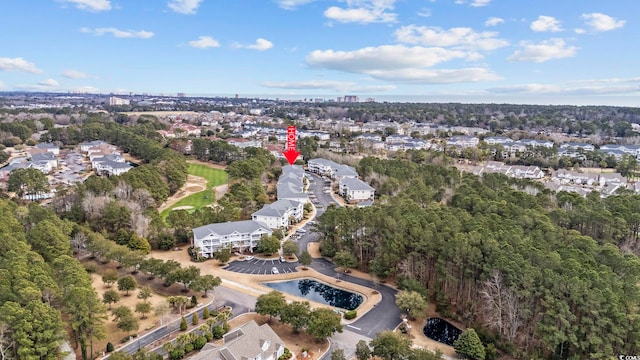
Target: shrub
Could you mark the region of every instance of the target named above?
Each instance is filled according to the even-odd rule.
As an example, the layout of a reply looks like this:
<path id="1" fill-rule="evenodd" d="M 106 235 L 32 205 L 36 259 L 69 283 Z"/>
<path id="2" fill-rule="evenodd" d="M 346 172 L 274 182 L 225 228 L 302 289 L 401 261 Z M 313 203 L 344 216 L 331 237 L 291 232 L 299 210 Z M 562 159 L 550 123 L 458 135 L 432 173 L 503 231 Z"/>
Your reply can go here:
<path id="1" fill-rule="evenodd" d="M 346 320 L 350 320 L 353 319 L 357 317 L 357 311 L 353 310 L 349 310 L 351 311 L 347 311 L 344 313 L 344 317 Z"/>
<path id="2" fill-rule="evenodd" d="M 210 316 L 210 315 L 208 307 L 205 307 L 203 311 L 202 319 L 203 318 L 205 320 L 209 318 Z"/>
<path id="3" fill-rule="evenodd" d="M 197 325 L 199 321 L 199 320 L 197 312 L 194 312 L 192 318 L 192 325 Z"/>
<path id="4" fill-rule="evenodd" d="M 186 331 L 188 327 L 188 326 L 187 322 L 183 315 L 181 320 L 180 327 L 180 331 Z"/>
<path id="5" fill-rule="evenodd" d="M 212 330 L 212 334 L 215 339 L 222 339 L 222 338 L 225 333 L 225 332 L 222 326 L 214 326 Z"/>
<path id="6" fill-rule="evenodd" d="M 108 353 L 113 352 L 115 348 L 114 349 L 114 345 L 110 342 L 108 342 L 106 346 L 106 352 Z"/>
<path id="7" fill-rule="evenodd" d="M 123 344 L 129 341 L 132 337 L 133 336 L 126 336 L 120 340 L 120 343 Z"/>
<path id="8" fill-rule="evenodd" d="M 286 360 L 292 357 L 292 355 L 289 349 L 285 347 L 283 355 L 282 355 L 277 359 L 280 360 Z"/>
<path id="9" fill-rule="evenodd" d="M 84 266 L 86 271 L 89 273 L 97 273 L 99 269 L 98 265 L 94 263 L 86 263 Z"/>
<path id="10" fill-rule="evenodd" d="M 227 322 L 223 323 L 222 328 L 223 326 L 223 330 L 225 334 L 230 331 L 230 326 Z"/>
<path id="11" fill-rule="evenodd" d="M 169 359 L 172 360 L 180 360 L 184 358 L 185 354 L 185 350 L 181 347 L 177 347 L 169 353 Z"/>
<path id="12" fill-rule="evenodd" d="M 199 350 L 203 348 L 204 346 L 208 341 L 206 337 L 204 336 L 199 336 L 194 340 L 193 345 L 194 349 Z"/>
<path id="13" fill-rule="evenodd" d="M 194 349 L 194 345 L 191 343 L 187 343 L 185 346 L 185 353 L 189 353 L 193 351 Z"/>
<path id="14" fill-rule="evenodd" d="M 204 337 L 205 337 L 207 342 L 208 342 L 212 340 L 213 340 L 213 334 L 210 332 L 205 332 Z"/>
<path id="15" fill-rule="evenodd" d="M 194 306 L 196 306 L 198 302 L 197 299 L 197 298 L 194 294 L 191 298 L 191 304 Z"/>

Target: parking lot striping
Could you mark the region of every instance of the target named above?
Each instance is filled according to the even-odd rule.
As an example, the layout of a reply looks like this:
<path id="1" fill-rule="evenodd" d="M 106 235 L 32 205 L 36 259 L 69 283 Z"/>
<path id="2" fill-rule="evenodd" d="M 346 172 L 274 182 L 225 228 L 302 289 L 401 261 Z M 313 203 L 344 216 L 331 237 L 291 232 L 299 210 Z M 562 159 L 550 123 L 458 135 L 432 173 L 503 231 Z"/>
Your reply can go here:
<path id="1" fill-rule="evenodd" d="M 345 325 L 347 326 L 360 331 L 363 329 L 354 326 L 352 325 Z"/>

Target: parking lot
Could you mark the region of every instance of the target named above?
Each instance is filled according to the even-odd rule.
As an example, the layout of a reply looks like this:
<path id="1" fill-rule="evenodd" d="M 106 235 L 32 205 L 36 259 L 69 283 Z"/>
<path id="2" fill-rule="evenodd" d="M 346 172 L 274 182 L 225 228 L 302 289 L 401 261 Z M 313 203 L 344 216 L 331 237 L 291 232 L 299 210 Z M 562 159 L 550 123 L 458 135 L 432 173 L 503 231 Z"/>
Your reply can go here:
<path id="1" fill-rule="evenodd" d="M 255 258 L 251 260 L 239 261 L 230 262 L 228 266 L 223 269 L 226 270 L 239 273 L 258 275 L 268 275 L 272 274 L 272 270 L 275 266 L 279 274 L 297 272 L 296 268 L 300 264 L 297 262 L 281 262 L 277 259 L 263 259 Z"/>

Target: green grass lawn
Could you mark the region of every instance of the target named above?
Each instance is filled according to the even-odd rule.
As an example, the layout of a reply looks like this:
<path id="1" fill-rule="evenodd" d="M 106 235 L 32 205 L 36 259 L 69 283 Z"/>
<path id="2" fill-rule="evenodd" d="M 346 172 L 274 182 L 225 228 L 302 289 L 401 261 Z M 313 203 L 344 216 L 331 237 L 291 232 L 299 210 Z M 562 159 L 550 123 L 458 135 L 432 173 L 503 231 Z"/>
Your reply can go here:
<path id="1" fill-rule="evenodd" d="M 188 170 L 188 174 L 205 178 L 207 182 L 206 189 L 182 199 L 169 208 L 162 211 L 161 216 L 164 220 L 175 207 L 186 206 L 192 206 L 193 208 L 188 211 L 193 211 L 212 204 L 215 200 L 215 193 L 211 190 L 216 186 L 224 184 L 229 180 L 227 174 L 224 170 L 216 169 L 200 164 L 189 164 Z"/>

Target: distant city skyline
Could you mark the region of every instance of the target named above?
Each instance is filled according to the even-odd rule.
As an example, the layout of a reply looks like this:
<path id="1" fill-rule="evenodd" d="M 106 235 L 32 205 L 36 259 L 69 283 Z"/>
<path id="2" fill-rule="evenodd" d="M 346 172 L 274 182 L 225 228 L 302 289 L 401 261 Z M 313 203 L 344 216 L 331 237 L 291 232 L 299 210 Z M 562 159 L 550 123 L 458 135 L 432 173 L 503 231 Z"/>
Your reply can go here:
<path id="1" fill-rule="evenodd" d="M 640 106 L 640 76 L 637 64 L 640 27 L 633 15 L 640 11 L 640 2 L 625 0 L 604 2 L 599 0 L 518 2 L 503 0 L 161 0 L 139 1 L 107 0 L 35 0 L 6 2 L 2 7 L 0 29 L 5 35 L 0 43 L 0 91 L 33 91 L 176 95 L 179 91 L 187 96 L 232 96 L 289 99 L 334 99 L 347 95 L 393 102 L 450 102 Z"/>

